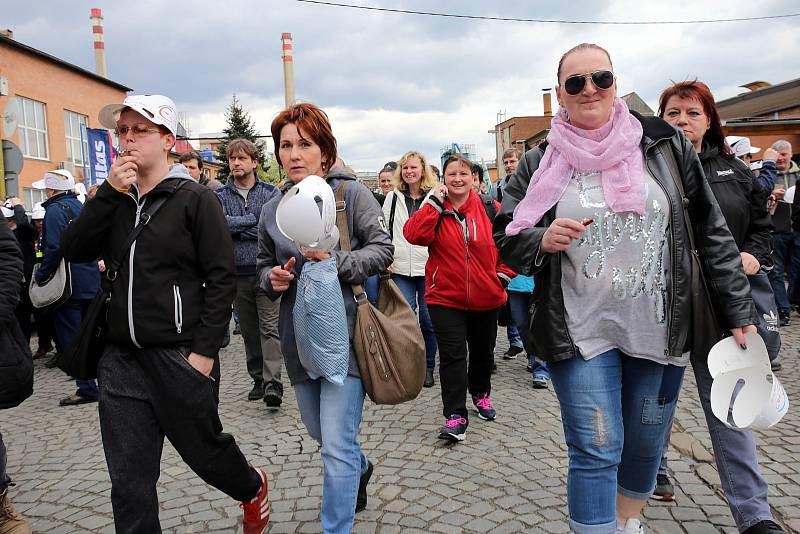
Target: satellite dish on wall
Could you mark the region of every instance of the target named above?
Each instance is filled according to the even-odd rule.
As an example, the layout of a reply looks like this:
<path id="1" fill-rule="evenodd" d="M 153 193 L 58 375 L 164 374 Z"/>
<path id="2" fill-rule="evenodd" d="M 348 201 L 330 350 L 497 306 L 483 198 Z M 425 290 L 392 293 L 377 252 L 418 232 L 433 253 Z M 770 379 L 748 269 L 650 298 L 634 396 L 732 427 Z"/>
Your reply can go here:
<path id="1" fill-rule="evenodd" d="M 16 98 L 12 98 L 5 107 L 2 117 L 3 129 L 4 137 L 11 137 L 14 133 L 18 125 L 21 112 L 19 102 Z"/>

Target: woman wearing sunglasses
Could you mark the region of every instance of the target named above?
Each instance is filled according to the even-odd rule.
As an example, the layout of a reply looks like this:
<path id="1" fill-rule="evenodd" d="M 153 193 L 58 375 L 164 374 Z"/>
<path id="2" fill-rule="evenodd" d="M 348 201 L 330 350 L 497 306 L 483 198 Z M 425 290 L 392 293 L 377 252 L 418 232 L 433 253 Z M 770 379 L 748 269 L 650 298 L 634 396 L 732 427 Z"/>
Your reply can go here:
<path id="1" fill-rule="evenodd" d="M 595 44 L 582 44 L 565 53 L 558 66 L 556 94 L 560 105 L 545 143 L 527 152 L 504 191 L 503 203 L 494 226 L 501 259 L 518 273 L 535 276 L 535 288 L 532 297 L 532 338 L 537 356 L 547 361 L 560 406 L 569 457 L 568 498 L 570 527 L 577 533 L 643 533 L 639 515 L 655 485 L 664 439 L 674 408 L 690 348 L 691 290 L 691 256 L 681 194 L 676 181 L 682 179 L 698 244 L 704 258 L 715 306 L 725 326 L 742 345 L 756 318 L 738 251 L 703 174 L 696 153 L 683 135 L 659 118 L 638 116 L 616 97 L 616 81 L 609 53 Z M 677 164 L 673 166 L 667 156 L 671 152 Z"/>
<path id="2" fill-rule="evenodd" d="M 768 192 L 762 190 L 747 165 L 737 158 L 725 141 L 719 116 L 712 93 L 704 83 L 697 81 L 687 81 L 674 84 L 663 91 L 659 101 L 659 116 L 683 132 L 698 154 L 705 176 L 725 218 L 738 248 L 745 273 L 756 276 L 762 265 L 772 265 L 772 224 L 766 208 Z M 711 409 L 711 390 L 712 380 L 707 363 L 707 350 L 694 350 L 691 359 L 699 396 L 709 429 L 716 461 L 725 495 L 739 531 L 745 534 L 775 534 L 785 532 L 773 520 L 767 497 L 768 484 L 759 471 L 754 432 L 731 429 L 715 417 Z M 665 456 L 658 477 L 658 489 L 671 485 L 666 474 Z M 664 455 L 669 441 L 665 440 Z"/>

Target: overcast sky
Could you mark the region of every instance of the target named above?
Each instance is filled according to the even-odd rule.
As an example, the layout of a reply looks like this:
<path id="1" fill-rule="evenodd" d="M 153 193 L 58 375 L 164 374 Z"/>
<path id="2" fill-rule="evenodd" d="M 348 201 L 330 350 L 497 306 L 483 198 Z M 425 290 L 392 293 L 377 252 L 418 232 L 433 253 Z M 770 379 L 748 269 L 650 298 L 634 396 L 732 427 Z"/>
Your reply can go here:
<path id="1" fill-rule="evenodd" d="M 765 21 L 710 24 L 632 26 L 550 24 L 474 20 L 376 12 L 301 3 L 294 0 L 238 0 L 214 1 L 146 0 L 130 1 L 39 0 L 3 3 L 0 26 L 12 29 L 16 40 L 94 71 L 90 7 L 103 8 L 109 78 L 133 88 L 135 93 L 163 93 L 174 99 L 193 133 L 221 131 L 225 124 L 224 111 L 235 92 L 262 134 L 268 134 L 270 121 L 284 107 L 280 33 L 293 33 L 296 99 L 318 104 L 329 113 L 343 159 L 357 170 L 375 170 L 410 149 L 420 150 L 436 161 L 441 147 L 452 142 L 476 144 L 479 156 L 494 159 L 494 137 L 486 132 L 494 127 L 498 111 L 506 111 L 507 117 L 542 114 L 541 88 L 553 87 L 560 54 L 580 42 L 595 42 L 610 50 L 621 95 L 634 90 L 655 109 L 658 95 L 672 80 L 699 79 L 709 84 L 718 100 L 744 91 L 737 86 L 757 79 L 777 83 L 800 77 L 800 17 Z M 800 13 L 796 0 L 704 1 L 601 1 L 463 0 L 344 0 L 351 4 L 472 15 L 569 20 L 646 21 L 714 19 Z"/>

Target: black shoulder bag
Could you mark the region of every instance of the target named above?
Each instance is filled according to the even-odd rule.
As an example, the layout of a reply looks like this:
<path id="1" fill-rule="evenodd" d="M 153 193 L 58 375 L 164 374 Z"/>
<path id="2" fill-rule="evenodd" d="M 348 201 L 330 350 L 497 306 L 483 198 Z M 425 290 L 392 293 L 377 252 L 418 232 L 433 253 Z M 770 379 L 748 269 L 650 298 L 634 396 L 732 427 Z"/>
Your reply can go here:
<path id="1" fill-rule="evenodd" d="M 105 350 L 108 325 L 108 309 L 111 299 L 113 283 L 116 279 L 122 259 L 140 234 L 163 204 L 183 186 L 186 181 L 181 181 L 175 187 L 171 195 L 156 199 L 146 212 L 141 213 L 138 223 L 126 239 L 118 257 L 109 260 L 102 277 L 100 290 L 91 302 L 82 318 L 81 324 L 70 345 L 59 355 L 56 363 L 61 370 L 79 380 L 88 380 L 96 378 L 99 360 Z"/>

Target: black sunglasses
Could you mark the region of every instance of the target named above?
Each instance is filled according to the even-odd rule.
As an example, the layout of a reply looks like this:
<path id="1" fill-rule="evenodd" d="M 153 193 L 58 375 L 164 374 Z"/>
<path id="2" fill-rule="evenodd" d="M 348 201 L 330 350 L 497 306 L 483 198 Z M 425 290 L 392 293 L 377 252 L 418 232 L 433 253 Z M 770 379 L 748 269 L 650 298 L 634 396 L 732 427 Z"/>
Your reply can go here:
<path id="1" fill-rule="evenodd" d="M 592 82 L 598 89 L 605 90 L 609 89 L 614 84 L 614 73 L 608 70 L 601 70 L 589 73 L 574 75 L 567 78 L 564 83 L 564 88 L 569 95 L 576 95 L 584 89 L 587 77 L 591 77 Z"/>

